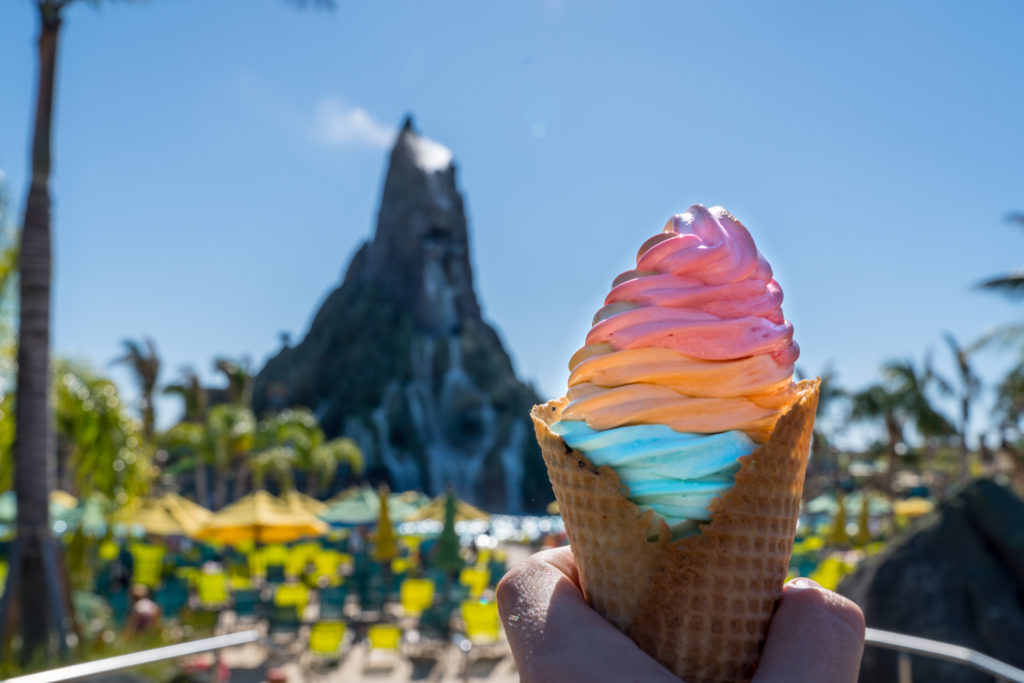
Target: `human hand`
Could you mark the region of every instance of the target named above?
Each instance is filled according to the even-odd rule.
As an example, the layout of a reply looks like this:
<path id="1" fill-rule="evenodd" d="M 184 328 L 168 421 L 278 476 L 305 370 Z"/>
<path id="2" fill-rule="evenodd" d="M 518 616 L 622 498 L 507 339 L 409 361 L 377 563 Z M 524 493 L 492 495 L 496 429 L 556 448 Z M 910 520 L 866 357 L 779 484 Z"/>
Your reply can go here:
<path id="1" fill-rule="evenodd" d="M 576 562 L 568 546 L 537 553 L 505 575 L 497 589 L 497 603 L 523 683 L 615 681 L 673 682 L 680 681 L 588 605 L 581 591 Z M 856 682 L 864 641 L 864 617 L 855 603 L 804 578 L 788 582 L 771 624 L 754 683 Z"/>

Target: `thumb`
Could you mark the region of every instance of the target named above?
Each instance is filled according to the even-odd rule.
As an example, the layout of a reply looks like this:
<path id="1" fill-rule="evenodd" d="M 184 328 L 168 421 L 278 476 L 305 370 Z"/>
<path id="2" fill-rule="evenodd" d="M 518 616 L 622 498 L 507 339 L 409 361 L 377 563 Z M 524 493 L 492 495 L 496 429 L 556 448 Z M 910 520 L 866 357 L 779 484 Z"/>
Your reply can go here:
<path id="1" fill-rule="evenodd" d="M 840 683 L 853 683 L 857 680 L 864 641 L 865 621 L 859 607 L 847 598 L 825 589 L 810 579 L 797 578 L 786 585 L 778 608 L 771 622 L 755 683 L 795 683 L 825 681 Z"/>

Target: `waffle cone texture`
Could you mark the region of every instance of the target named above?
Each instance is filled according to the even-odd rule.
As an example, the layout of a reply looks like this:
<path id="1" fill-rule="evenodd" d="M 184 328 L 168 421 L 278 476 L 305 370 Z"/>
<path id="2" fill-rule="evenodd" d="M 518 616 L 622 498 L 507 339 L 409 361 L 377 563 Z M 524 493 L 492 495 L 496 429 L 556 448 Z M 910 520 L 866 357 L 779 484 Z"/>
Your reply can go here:
<path id="1" fill-rule="evenodd" d="M 627 499 L 627 488 L 609 466 L 596 467 L 547 428 L 560 417 L 565 398 L 535 406 L 531 414 L 538 440 L 577 564 L 583 592 L 593 608 L 631 637 L 645 651 L 687 683 L 719 683 L 750 680 L 756 669 L 772 615 L 781 595 L 791 553 L 818 398 L 818 380 L 799 382 L 799 398 L 778 421 L 768 441 L 741 459 L 733 487 L 712 501 L 709 521 L 696 535 L 672 542 L 667 524 L 651 510 L 643 510 Z"/>

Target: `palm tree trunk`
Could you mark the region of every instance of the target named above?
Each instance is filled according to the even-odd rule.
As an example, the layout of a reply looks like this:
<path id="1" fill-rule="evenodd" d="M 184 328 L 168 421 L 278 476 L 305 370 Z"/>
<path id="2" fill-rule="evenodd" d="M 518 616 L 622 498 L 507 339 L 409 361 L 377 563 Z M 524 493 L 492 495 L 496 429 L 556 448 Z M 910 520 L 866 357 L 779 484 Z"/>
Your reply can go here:
<path id="1" fill-rule="evenodd" d="M 54 441 L 49 400 L 50 378 L 50 295 L 52 262 L 49 180 L 51 169 L 51 136 L 58 39 L 61 22 L 58 11 L 49 12 L 40 4 L 41 30 L 38 43 L 39 77 L 32 152 L 32 175 L 25 213 L 19 262 L 20 280 L 20 301 L 16 409 L 15 471 L 14 480 L 18 509 L 17 535 L 25 543 L 19 591 L 23 662 L 40 657 L 47 645 L 50 590 L 45 577 L 41 554 L 43 545 L 50 540 L 48 499 L 55 475 Z"/>
<path id="2" fill-rule="evenodd" d="M 244 459 L 242 459 L 235 465 L 235 475 L 233 489 L 233 500 L 238 500 L 245 496 L 248 482 L 248 468 Z"/>
<path id="3" fill-rule="evenodd" d="M 210 506 L 208 487 L 207 469 L 206 465 L 201 459 L 197 458 L 193 471 L 194 485 L 197 502 L 206 507 Z"/>
<path id="4" fill-rule="evenodd" d="M 888 438 L 887 451 L 888 466 L 885 481 L 885 486 L 887 494 L 892 497 L 894 490 L 894 483 L 898 460 L 897 446 L 902 440 L 902 431 L 896 418 L 891 415 L 887 415 L 885 421 Z"/>
<path id="5" fill-rule="evenodd" d="M 970 404 L 968 396 L 964 396 L 962 400 L 962 419 L 960 433 L 960 459 L 958 477 L 961 483 L 965 483 L 969 479 L 970 471 L 968 459 L 969 459 L 969 452 L 967 444 L 967 433 L 970 411 Z"/>
<path id="6" fill-rule="evenodd" d="M 149 444 L 154 443 L 155 433 L 155 411 L 152 393 L 143 396 L 141 403 L 142 424 L 143 436 L 144 440 Z"/>
<path id="7" fill-rule="evenodd" d="M 214 508 L 218 510 L 224 507 L 226 503 L 227 493 L 227 468 L 222 466 L 215 466 L 214 499 Z"/>

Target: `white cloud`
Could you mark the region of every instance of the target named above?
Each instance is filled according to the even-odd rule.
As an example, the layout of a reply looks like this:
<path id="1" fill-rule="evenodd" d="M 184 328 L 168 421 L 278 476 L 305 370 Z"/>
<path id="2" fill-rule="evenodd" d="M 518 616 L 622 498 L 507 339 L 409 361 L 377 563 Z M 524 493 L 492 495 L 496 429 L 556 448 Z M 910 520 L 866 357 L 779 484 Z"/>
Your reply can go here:
<path id="1" fill-rule="evenodd" d="M 343 146 L 348 145 L 367 146 L 382 149 L 388 148 L 395 139 L 396 129 L 378 121 L 365 109 L 350 105 L 338 98 L 326 98 L 317 105 L 315 117 L 315 134 L 318 140 L 331 145 Z"/>

